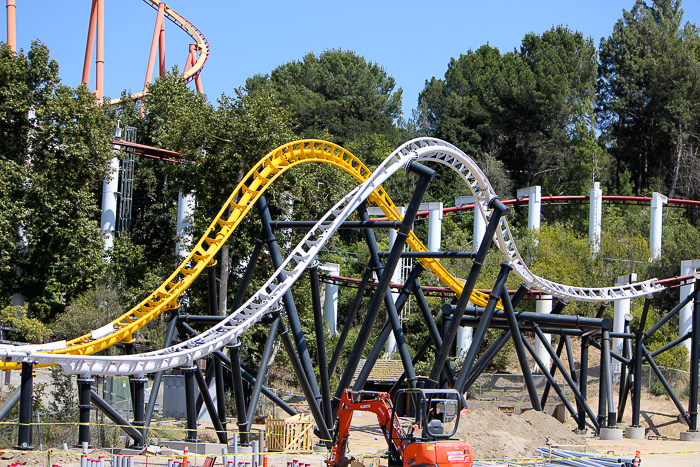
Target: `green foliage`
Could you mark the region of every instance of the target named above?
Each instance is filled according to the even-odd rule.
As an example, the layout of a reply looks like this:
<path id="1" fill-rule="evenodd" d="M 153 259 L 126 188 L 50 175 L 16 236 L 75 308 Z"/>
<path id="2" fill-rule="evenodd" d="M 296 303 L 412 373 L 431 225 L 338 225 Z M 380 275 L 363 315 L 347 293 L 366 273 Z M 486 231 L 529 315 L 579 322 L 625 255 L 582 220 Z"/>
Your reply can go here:
<path id="1" fill-rule="evenodd" d="M 398 144 L 398 133 L 394 124 L 401 114 L 402 89 L 394 90 L 395 80 L 378 64 L 371 62 L 351 51 L 327 50 L 317 57 L 311 52 L 300 61 L 293 61 L 280 66 L 267 75 L 257 75 L 247 81 L 246 86 L 248 90 L 258 89 L 270 83 L 275 97 L 294 110 L 297 121 L 296 134 L 304 138 L 316 138 L 328 131 L 331 140 L 341 145 L 361 140 L 365 134 L 383 134 L 389 138 L 394 146 Z"/>
<path id="2" fill-rule="evenodd" d="M 444 80 L 431 78 L 418 98 L 432 134 L 455 144 L 478 159 L 482 160 L 498 181 L 499 189 L 510 191 L 510 177 L 520 186 L 538 184 L 543 186 L 543 193 L 570 192 L 588 176 L 599 175 L 581 172 L 582 158 L 602 159 L 603 153 L 596 145 L 591 125 L 595 95 L 594 83 L 596 67 L 595 49 L 591 39 L 585 39 L 582 34 L 558 25 L 540 35 L 532 33 L 526 35 L 519 50 L 502 54 L 498 49 L 485 45 L 450 61 Z M 500 168 L 491 161 L 503 162 Z M 502 196 L 508 196 L 510 192 L 498 192 Z"/>
<path id="3" fill-rule="evenodd" d="M 11 329 L 10 333 L 10 337 L 14 339 L 24 339 L 31 343 L 43 343 L 45 339 L 51 335 L 51 329 L 37 319 L 27 317 L 27 307 L 11 306 L 6 306 L 0 313 L 0 322 Z"/>
<path id="4" fill-rule="evenodd" d="M 0 259 L 0 296 L 9 297 L 12 293 L 21 292 L 31 304 L 32 315 L 46 322 L 72 297 L 87 289 L 103 267 L 97 205 L 92 190 L 104 177 L 110 154 L 111 125 L 110 110 L 98 107 L 93 95 L 84 87 L 73 89 L 61 84 L 58 78 L 58 64 L 50 59 L 48 49 L 36 41 L 27 54 L 13 54 L 5 44 L 0 49 L 0 73 L 3 77 L 0 87 L 0 130 L 3 136 L 0 145 Z M 30 109 L 35 109 L 35 116 L 30 118 Z"/>
<path id="5" fill-rule="evenodd" d="M 700 95 L 700 38 L 697 27 L 691 23 L 682 24 L 683 14 L 680 0 L 655 0 L 650 3 L 638 0 L 630 11 L 623 10 L 623 16 L 615 25 L 611 37 L 601 39 L 598 89 L 599 101 L 599 120 L 604 138 L 615 158 L 617 180 L 625 169 L 631 172 L 637 194 L 647 190 L 668 191 L 670 197 L 679 194 L 689 197 L 697 197 L 697 155 L 700 115 L 696 103 Z"/>

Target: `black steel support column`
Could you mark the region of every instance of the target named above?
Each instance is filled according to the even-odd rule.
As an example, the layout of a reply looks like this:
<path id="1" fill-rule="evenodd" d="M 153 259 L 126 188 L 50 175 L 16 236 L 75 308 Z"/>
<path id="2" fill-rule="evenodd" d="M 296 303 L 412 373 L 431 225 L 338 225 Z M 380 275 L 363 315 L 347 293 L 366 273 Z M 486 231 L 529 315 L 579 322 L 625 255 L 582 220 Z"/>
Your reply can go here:
<path id="1" fill-rule="evenodd" d="M 690 425 L 690 417 L 671 387 L 654 360 L 650 355 L 647 349 L 646 349 L 642 343 L 642 347 L 645 358 L 661 383 L 682 417 L 683 417 L 688 425 Z"/>
<path id="2" fill-rule="evenodd" d="M 546 405 L 551 385 L 548 380 L 542 393 L 541 404 L 543 407 Z M 559 358 L 565 346 L 565 341 L 561 335 L 559 342 L 556 352 L 556 354 Z M 557 367 L 553 362 L 550 368 L 549 373 L 554 377 L 556 373 Z M 575 383 L 575 374 L 572 369 L 572 378 Z"/>
<path id="3" fill-rule="evenodd" d="M 21 391 L 19 411 L 18 436 L 18 444 L 16 448 L 22 450 L 30 450 L 35 449 L 31 446 L 32 440 L 32 424 L 33 411 L 32 403 L 33 381 L 33 364 L 23 362 L 21 372 Z"/>
<path id="4" fill-rule="evenodd" d="M 538 411 L 542 411 L 542 409 L 528 361 L 526 351 L 523 344 L 523 340 L 507 289 L 504 283 L 501 289 L 501 299 L 508 322 L 518 358 L 525 381 L 529 397 L 534 410 Z M 502 263 L 501 267 L 513 268 L 508 263 Z"/>
<path id="5" fill-rule="evenodd" d="M 186 418 L 187 420 L 186 435 L 185 442 L 197 442 L 197 414 L 195 408 L 195 377 L 194 372 L 199 371 L 198 368 L 193 366 L 194 367 L 180 368 L 184 375 L 185 391 Z"/>
<path id="6" fill-rule="evenodd" d="M 623 341 L 622 357 L 626 359 L 628 363 L 626 364 L 621 364 L 620 383 L 620 387 L 618 399 L 617 423 L 622 423 L 627 399 L 629 395 L 630 389 L 632 371 L 631 370 L 632 358 L 631 343 L 631 339 L 625 338 Z M 626 334 L 630 334 L 630 322 L 626 318 L 624 332 Z"/>
<path id="7" fill-rule="evenodd" d="M 607 411 L 607 427 L 614 427 L 617 419 L 614 407 L 612 376 L 611 365 L 611 353 L 610 349 L 611 343 L 609 330 L 603 330 L 602 333 L 601 343 L 602 347 L 602 360 L 605 364 L 605 369 L 604 373 L 606 382 L 605 386 Z M 603 369 L 602 364 L 601 366 L 601 372 Z"/>
<path id="8" fill-rule="evenodd" d="M 222 363 L 217 359 L 211 359 L 209 363 L 213 363 L 216 397 L 217 413 L 218 419 L 224 433 L 224 439 L 226 439 L 226 411 L 224 383 L 223 370 Z M 210 315 L 217 316 L 224 314 L 226 310 L 219 310 L 217 287 L 215 262 L 211 262 L 207 267 L 209 310 Z"/>
<path id="9" fill-rule="evenodd" d="M 600 429 L 606 426 L 607 410 L 606 397 L 607 399 L 607 378 L 606 373 L 608 370 L 607 365 L 605 365 L 605 356 L 601 348 L 600 356 L 599 371 L 599 389 L 598 412 L 597 418 Z"/>
<path id="10" fill-rule="evenodd" d="M 195 366 L 195 369 L 193 373 L 201 395 L 203 395 L 203 399 L 210 418 L 215 430 L 220 443 L 224 444 L 228 444 L 227 434 L 222 425 L 216 409 L 216 407 L 209 393 L 209 389 L 199 368 Z"/>
<path id="11" fill-rule="evenodd" d="M 571 377 L 566 370 L 549 342 L 545 338 L 544 334 L 537 324 L 532 323 L 533 329 L 539 338 L 542 344 L 550 355 L 552 361 L 562 375 L 574 394 L 576 399 L 584 406 L 585 412 L 589 417 L 598 430 L 599 425 L 595 415 L 585 400 L 585 398 L 575 385 Z M 585 414 L 584 417 L 579 416 L 579 424 L 582 418 L 585 420 Z"/>
<path id="12" fill-rule="evenodd" d="M 20 400 L 21 394 L 21 388 L 18 388 L 8 397 L 0 408 L 0 421 L 2 421 L 7 415 L 17 404 Z"/>
<path id="13" fill-rule="evenodd" d="M 633 365 L 633 380 L 632 403 L 632 426 L 637 428 L 640 427 L 640 418 L 642 366 L 644 357 L 643 348 L 643 337 L 651 299 L 648 296 L 645 300 L 644 306 L 639 325 L 636 332 Z"/>
<path id="14" fill-rule="evenodd" d="M 144 425 L 145 417 L 145 384 L 148 380 L 143 377 L 132 378 L 132 384 L 135 392 L 132 395 L 134 402 L 134 412 L 133 425 L 142 435 L 142 441 L 145 440 L 145 432 L 146 430 Z M 134 447 L 143 447 L 143 441 L 142 444 L 138 444 Z"/>
<path id="15" fill-rule="evenodd" d="M 332 426 L 334 422 L 334 418 L 332 414 L 329 377 L 327 363 L 326 347 L 325 342 L 324 316 L 320 298 L 320 287 L 318 273 L 318 265 L 314 264 L 309 270 L 312 305 L 314 316 L 315 329 L 319 372 L 321 386 L 320 387 L 322 402 L 322 407 L 327 426 Z"/>
<path id="16" fill-rule="evenodd" d="M 343 328 L 339 336 L 337 344 L 328 367 L 328 374 L 333 374 L 335 370 L 337 363 L 358 310 L 361 304 L 367 283 L 371 279 L 373 270 L 370 264 L 368 264 L 365 269 L 362 279 L 358 287 L 352 306 L 348 315 L 346 318 Z"/>
<path id="17" fill-rule="evenodd" d="M 405 214 L 401 229 L 397 232 L 397 236 L 385 268 L 379 278 L 378 284 L 369 306 L 367 313 L 345 370 L 342 376 L 335 395 L 336 399 L 333 405 L 334 413 L 343 391 L 350 386 L 351 381 L 368 340 L 381 305 L 385 298 L 390 285 L 392 273 L 396 267 L 400 258 L 400 254 L 404 247 L 422 199 L 427 187 L 435 172 L 413 161 L 409 166 L 410 170 L 420 175 L 414 192 Z M 362 213 L 367 214 L 362 205 L 358 210 L 362 218 Z M 415 378 L 415 373 L 407 373 L 408 378 Z M 412 366 L 409 359 L 408 364 L 412 372 Z M 415 385 L 415 379 L 409 383 Z M 365 229 L 365 233 L 372 231 Z M 403 363 L 406 369 L 406 362 Z"/>
<path id="18" fill-rule="evenodd" d="M 213 381 L 215 373 L 215 367 L 211 363 L 211 358 L 210 355 L 207 359 L 207 363 L 204 378 L 208 389 L 211 385 L 212 380 Z M 200 392 L 196 399 L 195 408 L 197 416 L 201 413 L 201 409 L 204 404 L 203 394 Z M 183 327 L 190 327 L 183 323 Z"/>
<path id="19" fill-rule="evenodd" d="M 212 261 L 206 266 L 207 276 L 208 294 L 209 314 L 215 316 L 219 316 L 218 309 L 217 284 L 216 281 L 216 262 Z"/>
<path id="20" fill-rule="evenodd" d="M 247 427 L 247 421 L 246 417 L 247 411 L 245 405 L 245 399 L 243 391 L 243 381 L 240 364 L 240 344 L 230 345 L 231 377 L 231 385 L 234 393 L 238 427 L 240 440 L 240 444 L 245 445 L 249 445 L 249 433 Z"/>
<path id="21" fill-rule="evenodd" d="M 385 268 L 379 257 L 379 250 L 373 230 L 367 230 L 363 232 L 370 254 L 371 259 L 379 277 L 388 270 L 390 277 L 399 263 L 408 233 L 412 229 L 415 216 L 407 210 L 403 223 L 404 227 L 397 233 L 397 240 L 401 238 L 400 251 L 396 251 L 396 241 L 392 248 L 393 257 L 390 256 L 389 261 L 396 260 L 396 265 L 389 267 L 389 262 Z M 404 337 L 396 305 L 393 300 L 392 294 L 387 291 L 383 298 L 387 314 L 387 320 L 390 324 L 395 338 L 397 349 L 401 359 L 405 374 L 407 375 L 410 387 L 415 387 L 415 373 Z M 412 271 L 410 283 L 402 289 L 396 301 L 407 300 L 413 280 L 425 269 L 421 267 Z M 419 206 L 424 192 L 417 188 L 409 204 L 409 210 L 415 201 Z M 361 219 L 369 219 L 364 205 L 357 209 Z M 405 238 L 401 236 L 401 231 L 405 231 Z M 406 222 L 410 222 L 408 228 L 405 227 Z M 371 362 L 370 370 L 375 363 Z M 405 298 L 400 294 L 406 294 Z"/>
<path id="22" fill-rule="evenodd" d="M 553 376 L 545 366 L 543 361 L 539 357 L 530 343 L 524 338 L 522 342 L 540 369 L 542 373 L 554 389 L 560 399 L 578 425 L 579 421 L 578 414 L 568 401 L 565 396 L 562 390 L 556 382 Z"/>
<path id="23" fill-rule="evenodd" d="M 440 348 L 430 375 L 431 380 L 438 381 L 441 372 L 449 356 L 449 352 L 456 337 L 465 310 L 481 270 L 482 266 L 493 240 L 494 235 L 502 217 L 508 209 L 496 196 L 489 201 L 488 208 L 493 210 L 491 218 L 487 226 L 484 237 L 481 242 L 477 255 L 473 262 L 471 269 L 466 281 L 456 308 L 452 315 L 452 319 L 446 335 L 443 341 L 444 345 Z M 465 360 L 469 367 L 462 378 L 458 378 L 458 382 L 455 387 L 460 389 L 466 380 L 476 355 L 475 350 L 472 356 L 472 348 L 478 348 L 482 342 L 474 339 L 468 355 L 470 356 L 469 360 Z M 480 215 L 476 210 L 474 215 Z"/>
<path id="24" fill-rule="evenodd" d="M 366 382 L 376 362 L 380 357 L 383 348 L 392 330 L 391 322 L 386 321 L 369 354 L 366 359 L 364 364 L 353 386 L 355 390 L 361 390 Z M 421 272 L 425 269 L 421 266 L 413 269 L 410 274 L 399 295 L 395 304 L 391 302 L 398 314 L 402 309 L 407 301 L 412 290 L 414 290 L 417 283 L 416 279 Z M 402 375 L 404 381 L 407 374 L 405 370 Z M 410 366 L 413 367 L 413 359 Z"/>
<path id="25" fill-rule="evenodd" d="M 442 337 L 432 316 L 429 306 L 418 281 L 415 281 L 413 288 L 413 292 L 416 302 L 428 329 L 429 335 L 436 349 L 438 349 L 443 345 Z M 456 377 L 454 370 L 449 360 L 447 360 L 444 368 L 447 378 L 448 385 L 453 387 L 455 383 Z"/>
<path id="26" fill-rule="evenodd" d="M 586 336 L 581 337 L 581 354 L 580 363 L 579 386 L 579 391 L 585 401 L 587 395 L 588 362 L 589 338 Z M 579 421 L 577 429 L 578 433 L 584 433 L 587 431 L 586 424 L 586 411 L 583 403 L 582 403 L 577 399 L 577 405 L 579 417 Z"/>
<path id="27" fill-rule="evenodd" d="M 144 439 L 146 438 L 147 434 L 155 407 L 164 371 L 157 371 L 155 374 L 151 391 L 145 414 L 145 422 Z M 177 317 L 179 309 L 173 309 L 171 312 L 171 316 L 166 333 L 164 343 L 164 348 L 171 346 L 174 340 L 176 329 Z"/>
<path id="28" fill-rule="evenodd" d="M 264 232 L 261 231 L 257 239 L 252 253 L 249 258 L 247 266 L 240 283 L 232 305 L 232 310 L 237 310 L 243 302 L 251 279 L 259 258 L 264 242 Z"/>
<path id="29" fill-rule="evenodd" d="M 222 362 L 217 358 L 213 358 L 213 362 L 215 371 L 215 377 L 214 377 L 217 399 L 216 401 L 218 417 L 224 432 L 228 431 L 227 430 L 226 407 L 226 399 L 224 379 L 224 370 Z"/>
<path id="30" fill-rule="evenodd" d="M 698 400 L 698 385 L 700 358 L 700 281 L 696 278 L 694 289 L 695 293 L 692 320 L 691 341 L 690 364 L 690 390 L 688 410 L 689 418 L 689 432 L 697 432 L 697 418 L 698 414 L 697 410 Z"/>
<path id="31" fill-rule="evenodd" d="M 111 420 L 123 431 L 134 440 L 135 444 L 143 444 L 142 433 L 134 427 L 95 392 L 94 390 L 90 390 L 90 399 L 93 404 Z"/>
<path id="32" fill-rule="evenodd" d="M 247 410 L 247 415 L 246 419 L 247 423 L 246 430 L 251 431 L 254 416 L 264 379 L 267 372 L 267 365 L 271 355 L 277 334 L 278 328 L 282 318 L 278 315 L 271 323 L 268 335 L 261 358 L 256 379 L 248 405 Z"/>
<path id="33" fill-rule="evenodd" d="M 79 406 L 79 422 L 78 445 L 82 446 L 84 442 L 90 444 L 90 413 L 92 406 L 90 401 L 91 395 L 91 387 L 94 380 L 90 378 L 77 378 Z"/>
<path id="34" fill-rule="evenodd" d="M 486 307 L 477 327 L 473 334 L 472 343 L 464 359 L 462 367 L 455 383 L 455 388 L 460 392 L 465 391 L 465 384 L 473 366 L 478 352 L 490 323 L 500 297 L 498 292 L 504 286 L 511 268 L 502 265 L 500 271 Z M 455 316 L 452 318 L 450 329 L 455 328 L 455 336 L 457 328 L 460 323 L 466 307 L 466 300 L 458 321 Z M 473 285 L 469 291 L 465 285 L 462 295 L 458 304 L 458 311 L 463 297 L 468 296 L 471 292 Z M 452 340 L 444 341 L 440 353 L 441 355 L 447 346 L 451 345 Z M 434 380 L 433 376 L 439 376 L 434 365 L 430 378 Z M 481 264 L 475 261 L 470 276 L 478 264 L 480 269 Z M 485 239 L 481 246 L 491 242 Z M 447 304 L 442 307 L 452 307 L 452 305 Z M 457 326 L 451 326 L 456 323 Z M 445 359 L 441 361 L 444 363 Z"/>
<path id="35" fill-rule="evenodd" d="M 295 345 L 305 374 L 311 386 L 313 394 L 315 399 L 320 396 L 319 389 L 315 377 L 314 369 L 309 354 L 307 344 L 303 332 L 298 314 L 291 291 L 288 290 L 283 297 L 283 302 L 286 310 L 290 328 L 293 336 Z M 270 225 L 271 219 L 269 208 L 264 195 L 262 195 L 256 203 L 259 211 L 264 234 L 267 241 L 274 269 L 278 269 L 283 264 L 283 258 L 280 251 L 277 239 Z"/>
<path id="36" fill-rule="evenodd" d="M 330 449 L 332 441 L 330 432 L 324 420 L 323 415 L 319 407 L 315 402 L 315 398 L 310 385 L 305 375 L 302 367 L 284 323 L 280 318 L 279 323 L 279 333 L 293 367 L 295 373 L 310 408 L 316 424 L 316 426 L 319 431 L 319 439 Z"/>

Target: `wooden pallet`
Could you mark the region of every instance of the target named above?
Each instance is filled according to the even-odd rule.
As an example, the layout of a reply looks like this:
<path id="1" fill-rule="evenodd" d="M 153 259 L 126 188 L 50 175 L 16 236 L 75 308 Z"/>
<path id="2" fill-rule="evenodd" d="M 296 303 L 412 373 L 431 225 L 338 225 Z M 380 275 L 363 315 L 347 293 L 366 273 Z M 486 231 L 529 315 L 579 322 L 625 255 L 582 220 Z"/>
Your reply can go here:
<path id="1" fill-rule="evenodd" d="M 266 442 L 269 451 L 274 452 L 284 451 L 307 452 L 313 451 L 313 438 L 312 440 L 314 422 L 310 414 L 298 414 L 283 420 L 269 418 L 266 422 Z"/>

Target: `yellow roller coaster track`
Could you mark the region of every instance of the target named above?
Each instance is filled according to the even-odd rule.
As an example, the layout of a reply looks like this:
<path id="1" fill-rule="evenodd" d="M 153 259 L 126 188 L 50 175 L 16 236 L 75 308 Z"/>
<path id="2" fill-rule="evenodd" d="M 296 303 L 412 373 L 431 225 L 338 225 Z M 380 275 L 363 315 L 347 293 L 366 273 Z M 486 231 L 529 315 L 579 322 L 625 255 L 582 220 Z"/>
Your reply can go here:
<path id="1" fill-rule="evenodd" d="M 118 343 L 131 341 L 134 333 L 164 312 L 177 307 L 177 299 L 192 283 L 208 264 L 214 261 L 215 255 L 269 186 L 286 171 L 297 165 L 308 162 L 327 163 L 344 170 L 362 184 L 372 173 L 359 159 L 338 145 L 320 140 L 301 140 L 286 144 L 274 150 L 261 159 L 249 172 L 229 197 L 205 233 L 182 263 L 158 289 L 146 299 L 111 323 L 113 329 L 107 328 L 110 334 L 94 338 L 92 332 L 67 342 L 65 347 L 47 352 L 55 354 L 89 355 L 110 347 Z M 459 296 L 464 285 L 453 276 L 434 258 L 424 258 L 419 261 Z M 403 220 L 398 210 L 381 186 L 370 195 L 369 201 L 375 203 L 390 220 Z M 411 230 L 408 240 L 409 246 L 415 251 L 429 251 Z M 470 300 L 477 305 L 485 306 L 489 295 L 473 290 Z M 16 369 L 21 366 L 16 363 L 0 363 L 1 370 Z M 230 207 L 231 216 L 225 217 Z"/>

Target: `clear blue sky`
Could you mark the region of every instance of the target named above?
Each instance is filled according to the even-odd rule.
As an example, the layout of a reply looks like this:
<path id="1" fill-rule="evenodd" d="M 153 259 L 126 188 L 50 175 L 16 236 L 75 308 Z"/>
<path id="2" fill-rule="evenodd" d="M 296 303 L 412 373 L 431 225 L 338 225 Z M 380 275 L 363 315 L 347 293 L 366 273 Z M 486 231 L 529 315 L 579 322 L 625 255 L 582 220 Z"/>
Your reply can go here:
<path id="1" fill-rule="evenodd" d="M 383 66 L 403 90 L 404 117 L 408 119 L 427 78 L 443 77 L 450 59 L 487 43 L 507 52 L 519 46 L 522 38 L 528 32 L 540 33 L 560 23 L 593 38 L 597 48 L 602 36 L 609 36 L 616 21 L 622 17 L 622 9 L 631 9 L 635 0 L 584 0 L 396 1 L 264 1 L 171 0 L 168 5 L 193 23 L 208 38 L 212 52 L 202 74 L 204 90 L 213 102 L 222 93 L 230 94 L 250 76 L 268 73 L 277 66 L 301 58 L 308 52 L 320 53 L 331 48 L 349 49 Z M 91 0 L 17 0 L 17 38 L 19 47 L 28 50 L 32 40 L 38 39 L 48 45 L 52 57 L 58 61 L 63 82 L 74 87 L 80 84 Z M 123 89 L 142 90 L 155 19 L 155 11 L 140 0 L 106 0 L 105 79 L 106 96 L 117 97 Z M 182 70 L 190 37 L 166 20 L 166 64 L 169 68 L 176 62 Z M 700 24 L 700 1 L 685 0 L 685 20 Z M 1 21 L 0 39 L 6 41 L 6 21 Z M 94 55 L 90 87 L 94 90 Z"/>

